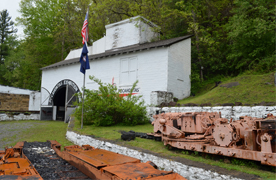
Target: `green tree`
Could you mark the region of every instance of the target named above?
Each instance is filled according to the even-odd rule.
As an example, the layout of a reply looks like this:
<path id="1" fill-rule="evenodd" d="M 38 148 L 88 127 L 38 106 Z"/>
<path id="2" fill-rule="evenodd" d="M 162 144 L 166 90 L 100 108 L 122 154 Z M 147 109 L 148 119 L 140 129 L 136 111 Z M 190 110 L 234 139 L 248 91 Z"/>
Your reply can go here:
<path id="1" fill-rule="evenodd" d="M 3 67 L 5 71 L 5 73 L 3 77 L 9 86 L 10 85 L 16 87 L 20 87 L 24 88 L 24 86 L 20 84 L 18 84 L 22 82 L 23 81 L 19 78 L 26 78 L 22 75 L 27 72 L 23 72 L 21 68 L 25 66 L 23 66 L 24 57 L 24 53 L 22 50 L 21 45 L 18 46 L 18 47 L 13 50 L 12 49 L 11 55 L 8 56 L 5 61 L 5 65 Z"/>
<path id="2" fill-rule="evenodd" d="M 81 30 L 87 9 L 91 3 L 93 1 L 89 0 L 61 0 L 60 2 L 59 0 L 58 10 L 55 15 L 55 19 L 59 19 L 53 22 L 55 28 L 54 29 L 53 36 L 55 40 L 54 43 L 56 47 L 61 53 L 60 60 L 64 60 L 64 59 L 71 49 L 81 48 L 82 44 Z M 92 44 L 91 40 L 92 36 L 91 30 L 89 30 L 89 40 L 88 45 L 92 45 Z M 89 20 L 90 22 L 90 18 L 89 16 Z M 91 25 L 89 25 L 90 29 Z"/>
<path id="3" fill-rule="evenodd" d="M 89 20 L 92 35 L 92 39 L 97 40 L 105 35 L 105 25 L 123 20 L 135 16 L 140 15 L 151 21 L 160 27 L 163 35 L 161 38 L 166 39 L 183 35 L 186 35 L 187 31 L 187 25 L 184 20 L 181 12 L 176 10 L 175 2 L 170 0 L 126 0 L 128 1 L 122 0 L 94 0 L 90 7 Z"/>
<path id="4" fill-rule="evenodd" d="M 73 49 L 81 47 L 81 30 L 87 8 L 90 1 L 88 0 L 22 0 L 20 3 L 20 11 L 22 15 L 20 18 L 17 18 L 18 24 L 22 25 L 26 28 L 24 30 L 25 36 L 24 43 L 21 43 L 20 52 L 24 54 L 24 59 L 13 76 L 18 76 L 20 82 L 17 82 L 17 86 L 36 90 L 40 89 L 41 75 L 41 68 L 60 61 L 64 59 L 71 49 Z M 12 76 L 12 74 L 8 73 L 7 78 Z M 14 61 L 15 56 L 12 57 L 10 61 Z M 29 80 L 27 81 L 23 78 L 20 77 L 25 77 Z"/>
<path id="5" fill-rule="evenodd" d="M 8 55 L 9 46 L 9 42 L 12 42 L 6 40 L 10 37 L 8 36 L 12 36 L 12 34 L 17 32 L 17 29 L 14 28 L 14 23 L 11 19 L 11 17 L 6 9 L 1 11 L 0 12 L 0 64 L 3 64 L 4 62 L 5 57 Z"/>
<path id="6" fill-rule="evenodd" d="M 275 52 L 275 36 L 276 24 L 275 19 L 276 15 L 275 6 L 275 0 L 235 0 L 235 8 L 233 8 L 232 12 L 234 15 L 230 18 L 229 23 L 225 26 L 228 32 L 229 48 L 230 52 L 227 56 L 227 58 L 231 63 L 230 69 L 237 74 L 249 69 L 258 71 L 263 72 L 267 72 L 275 69 L 275 59 L 276 61 Z"/>
<path id="7" fill-rule="evenodd" d="M 41 72 L 40 68 L 44 67 L 51 64 L 55 63 L 61 60 L 62 52 L 59 48 L 60 44 L 55 40 L 56 26 L 58 21 L 62 19 L 58 19 L 56 15 L 59 11 L 61 7 L 60 1 L 54 0 L 44 0 L 46 1 L 38 0 L 22 0 L 20 3 L 20 11 L 22 15 L 21 17 L 16 19 L 19 24 L 25 26 L 24 31 L 25 37 L 24 42 L 22 42 L 18 51 L 20 58 L 18 59 L 17 55 L 12 56 L 9 60 L 9 68 L 11 68 L 13 63 L 17 61 L 18 66 L 13 70 L 15 71 L 11 73 L 7 73 L 5 77 L 9 79 L 13 78 L 17 79 L 17 82 L 12 83 L 16 86 L 36 90 L 40 89 L 41 76 Z"/>
<path id="8" fill-rule="evenodd" d="M 7 71 L 7 70 L 5 67 L 5 62 L 8 56 L 10 55 L 13 50 L 17 46 L 18 42 L 16 38 L 16 35 L 13 34 L 17 32 L 17 29 L 14 28 L 14 23 L 11 19 L 7 10 L 4 10 L 0 11 L 0 84 L 5 85 L 10 85 L 6 79 L 5 80 L 4 76 Z"/>
<path id="9" fill-rule="evenodd" d="M 2 65 L 1 63 L 0 66 L 0 84 L 5 85 L 7 85 L 11 86 L 14 81 L 13 79 L 9 80 L 6 78 L 6 74 L 9 73 L 11 73 L 13 69 L 6 67 L 8 66 L 10 57 L 14 56 L 16 52 L 16 50 L 20 43 L 16 35 L 9 35 L 8 38 L 6 38 L 5 44 L 7 44 L 8 50 L 8 54 L 5 58 Z"/>
<path id="10" fill-rule="evenodd" d="M 207 79 L 218 74 L 225 74 L 227 66 L 225 66 L 225 62 L 227 51 L 225 51 L 227 33 L 224 29 L 224 25 L 228 22 L 228 19 L 230 15 L 230 11 L 232 7 L 232 0 L 218 0 L 214 1 L 198 0 L 181 0 L 176 2 L 176 4 L 182 12 L 188 24 L 188 32 L 194 34 L 192 41 L 192 62 L 197 65 L 193 67 L 192 73 L 196 72 L 200 74 L 200 80 Z M 197 75 L 194 76 L 198 77 Z"/>

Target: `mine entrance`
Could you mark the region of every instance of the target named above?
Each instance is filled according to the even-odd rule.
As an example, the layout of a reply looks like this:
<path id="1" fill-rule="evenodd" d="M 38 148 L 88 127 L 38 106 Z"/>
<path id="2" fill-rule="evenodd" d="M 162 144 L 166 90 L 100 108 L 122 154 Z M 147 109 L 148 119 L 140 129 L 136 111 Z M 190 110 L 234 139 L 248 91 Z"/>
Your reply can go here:
<path id="1" fill-rule="evenodd" d="M 46 88 L 42 87 L 43 92 L 42 94 L 41 113 L 40 119 L 43 120 L 57 120 L 67 122 L 69 121 L 70 116 L 76 107 L 75 102 L 79 100 L 77 96 L 75 95 L 80 91 L 77 85 L 72 81 L 68 79 L 64 79 L 56 84 L 52 90 L 51 94 Z M 44 102 L 48 100 L 47 104 Z M 48 93 L 49 95 L 46 94 Z"/>
<path id="2" fill-rule="evenodd" d="M 72 86 L 68 85 L 63 85 L 57 90 L 53 97 L 53 106 L 56 107 L 56 120 L 65 121 L 67 121 L 67 119 L 75 108 L 74 102 L 77 101 L 77 96 L 76 98 L 75 93 L 77 93 Z"/>
<path id="3" fill-rule="evenodd" d="M 53 98 L 53 105 L 56 106 L 57 110 L 56 108 L 56 120 L 58 120 L 63 121 L 65 117 L 65 106 L 66 86 L 62 86 L 64 87 L 60 87 L 60 88 L 55 94 Z"/>

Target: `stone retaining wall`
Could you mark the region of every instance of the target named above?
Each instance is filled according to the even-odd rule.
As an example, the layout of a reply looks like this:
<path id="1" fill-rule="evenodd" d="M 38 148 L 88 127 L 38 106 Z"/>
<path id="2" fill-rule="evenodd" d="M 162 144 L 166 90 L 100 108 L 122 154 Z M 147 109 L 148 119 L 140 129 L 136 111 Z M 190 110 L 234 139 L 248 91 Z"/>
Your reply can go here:
<path id="1" fill-rule="evenodd" d="M 238 120 L 240 116 L 249 116 L 261 118 L 265 117 L 268 113 L 272 113 L 272 114 L 276 115 L 276 106 L 224 106 L 218 106 L 214 107 L 165 107 L 161 108 L 157 107 L 149 107 L 147 108 L 148 116 L 149 116 L 151 121 L 155 120 L 151 117 L 156 114 L 157 111 L 158 113 L 165 112 L 165 113 L 172 112 L 200 112 L 204 111 L 211 112 L 221 112 L 221 116 L 228 119 L 229 121 L 232 117 L 233 120 Z M 40 118 L 40 114 L 33 113 L 29 115 L 24 113 L 17 114 L 7 113 L 0 113 L 0 121 L 7 120 L 39 120 Z"/>
<path id="2" fill-rule="evenodd" d="M 19 111 L 17 110 L 24 111 L 28 111 L 29 109 L 29 95 L 19 94 L 13 94 L 1 93 L 0 98 L 0 111 L 3 110 L 12 110 Z"/>
<path id="3" fill-rule="evenodd" d="M 276 106 L 226 106 L 218 106 L 214 107 L 165 107 L 161 108 L 157 107 L 148 107 L 147 110 L 148 114 L 152 121 L 155 120 L 151 117 L 157 113 L 158 112 L 160 113 L 164 111 L 165 113 L 172 112 L 201 112 L 205 111 L 210 112 L 221 112 L 222 119 L 223 118 L 227 118 L 229 121 L 232 117 L 233 120 L 238 120 L 240 116 L 250 116 L 259 118 L 263 118 L 264 117 L 269 113 L 276 115 Z"/>
<path id="4" fill-rule="evenodd" d="M 0 121 L 13 120 L 39 120 L 40 118 L 40 114 L 38 113 L 27 113 L 19 112 L 21 113 L 11 112 L 7 112 L 3 113 L 0 113 Z"/>

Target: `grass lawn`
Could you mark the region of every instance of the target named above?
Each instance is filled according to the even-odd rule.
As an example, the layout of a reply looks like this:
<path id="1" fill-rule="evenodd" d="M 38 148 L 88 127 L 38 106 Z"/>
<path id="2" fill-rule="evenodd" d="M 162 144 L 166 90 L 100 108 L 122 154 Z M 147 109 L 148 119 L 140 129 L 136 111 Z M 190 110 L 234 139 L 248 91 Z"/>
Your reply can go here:
<path id="1" fill-rule="evenodd" d="M 202 88 L 202 91 L 195 96 L 186 98 L 177 102 L 177 103 L 181 104 L 192 103 L 199 104 L 206 103 L 210 103 L 213 105 L 217 103 L 223 104 L 224 103 L 230 103 L 241 102 L 244 104 L 248 104 L 252 105 L 256 103 L 265 102 L 276 102 L 276 88 L 274 84 L 274 73 L 270 73 L 262 75 L 241 75 L 224 81 L 216 87 L 214 89 L 215 83 L 209 84 Z M 239 85 L 227 88 L 222 86 L 234 82 L 238 82 Z"/>
<path id="2" fill-rule="evenodd" d="M 1 142 L 6 142 L 5 146 L 13 146 L 18 142 L 22 141 L 35 142 L 33 141 L 45 142 L 48 140 L 56 140 L 63 146 L 73 145 L 72 143 L 65 138 L 65 136 L 68 124 L 58 121 L 37 121 L 31 120 L 27 121 L 23 120 L 25 121 L 0 121 L 0 126 L 8 125 L 14 128 L 10 131 L 7 133 L 10 133 L 9 136 L 4 138 L 5 139 L 0 139 Z"/>
<path id="3" fill-rule="evenodd" d="M 221 157 L 215 157 L 211 155 L 207 155 L 206 154 L 204 158 L 201 153 L 181 150 L 175 149 L 170 150 L 168 147 L 164 146 L 162 142 L 147 139 L 137 138 L 132 141 L 123 141 L 120 138 L 122 133 L 118 132 L 122 130 L 125 131 L 129 131 L 131 130 L 137 132 L 145 132 L 143 133 L 153 132 L 153 125 L 149 124 L 134 126 L 120 126 L 100 127 L 88 126 L 84 125 L 82 130 L 78 120 L 75 120 L 75 125 L 73 129 L 77 133 L 85 135 L 91 135 L 96 138 L 100 138 L 108 140 L 112 140 L 116 143 L 120 145 L 124 145 L 136 147 L 148 150 L 159 154 L 163 156 L 167 156 L 167 158 L 174 157 L 179 157 L 205 163 L 205 164 L 218 166 L 230 170 L 236 170 L 242 172 L 256 175 L 260 176 L 264 179 L 268 179 L 275 180 L 275 172 L 276 172 L 274 167 L 266 167 L 264 171 L 264 166 L 260 165 L 258 162 L 225 157 L 219 156 Z"/>

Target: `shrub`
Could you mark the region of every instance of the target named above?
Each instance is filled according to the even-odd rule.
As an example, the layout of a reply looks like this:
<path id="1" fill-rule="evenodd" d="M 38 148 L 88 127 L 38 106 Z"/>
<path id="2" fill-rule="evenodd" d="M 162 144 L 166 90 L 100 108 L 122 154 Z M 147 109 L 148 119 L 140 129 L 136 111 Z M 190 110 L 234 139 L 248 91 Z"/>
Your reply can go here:
<path id="1" fill-rule="evenodd" d="M 138 81 L 135 82 L 132 87 L 130 93 L 126 97 L 122 97 L 118 91 L 117 87 L 110 84 L 104 84 L 98 79 L 93 76 L 89 76 L 90 79 L 95 82 L 99 85 L 99 90 L 91 90 L 85 89 L 84 107 L 83 124 L 89 125 L 102 126 L 109 126 L 117 124 L 128 125 L 134 125 L 146 123 L 149 119 L 146 115 L 146 107 L 144 104 L 144 100 L 140 99 L 143 96 L 131 95 L 134 89 L 137 85 Z M 76 118 L 81 119 L 82 111 L 82 102 L 77 103 L 78 107 L 74 114 Z M 82 97 L 81 92 L 77 96 Z"/>

